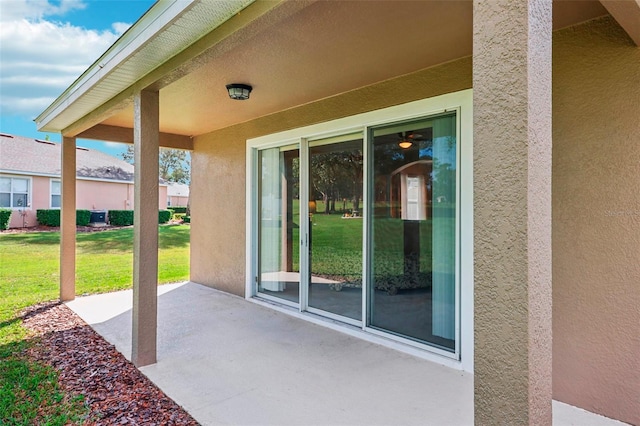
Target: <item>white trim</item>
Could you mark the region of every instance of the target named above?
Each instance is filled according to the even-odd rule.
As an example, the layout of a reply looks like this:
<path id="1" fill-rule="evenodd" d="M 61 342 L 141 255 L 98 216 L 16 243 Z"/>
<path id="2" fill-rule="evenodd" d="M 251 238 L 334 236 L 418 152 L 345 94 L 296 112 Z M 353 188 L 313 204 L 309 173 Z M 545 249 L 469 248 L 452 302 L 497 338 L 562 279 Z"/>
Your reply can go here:
<path id="1" fill-rule="evenodd" d="M 385 342 L 390 342 L 393 347 L 400 346 L 411 349 L 428 359 L 432 353 L 438 362 L 473 373 L 473 146 L 473 132 L 472 89 L 461 91 L 343 118 L 268 135 L 247 140 L 247 189 L 246 234 L 251 240 L 251 247 L 247 247 L 246 268 L 248 273 L 246 298 L 258 303 L 252 282 L 255 278 L 253 247 L 256 247 L 254 202 L 257 195 L 253 194 L 257 178 L 254 173 L 256 152 L 261 149 L 299 143 L 306 145 L 303 141 L 320 139 L 358 131 L 364 131 L 364 148 L 368 146 L 368 129 L 373 126 L 425 117 L 451 111 L 457 111 L 457 145 L 458 155 L 457 186 L 458 204 L 456 214 L 458 221 L 458 234 L 456 240 L 457 257 L 456 316 L 456 348 L 454 353 L 446 352 L 435 347 L 416 343 L 420 348 L 412 348 L 413 342 L 403 338 L 397 343 L 391 333 L 379 338 Z M 362 330 L 353 333 L 368 340 L 378 333 L 368 327 L 368 291 L 364 289 Z M 363 282 L 367 277 L 369 234 L 368 230 L 369 222 L 365 219 L 365 227 Z M 309 318 L 317 316 L 307 312 L 297 312 L 298 317 L 317 322 Z M 370 196 L 368 186 L 363 195 L 365 206 Z M 331 327 L 345 332 L 345 325 L 338 326 L 333 322 Z M 365 161 L 370 161 L 368 152 L 363 152 Z M 290 310 L 275 308 L 286 313 Z M 302 303 L 299 309 L 307 307 Z"/>

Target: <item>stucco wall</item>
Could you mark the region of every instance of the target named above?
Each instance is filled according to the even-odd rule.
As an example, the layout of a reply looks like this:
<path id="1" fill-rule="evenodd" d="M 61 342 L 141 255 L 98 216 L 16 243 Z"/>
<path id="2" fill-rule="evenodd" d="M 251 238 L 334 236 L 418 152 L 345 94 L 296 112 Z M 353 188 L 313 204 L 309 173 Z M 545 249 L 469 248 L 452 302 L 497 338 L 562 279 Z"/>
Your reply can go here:
<path id="1" fill-rule="evenodd" d="M 134 195 L 133 191 L 134 185 L 126 183 L 115 183 L 98 181 L 82 180 L 77 180 L 76 191 L 76 204 L 78 209 L 101 210 L 132 210 L 134 207 Z M 159 186 L 159 209 L 165 209 L 167 205 L 167 186 Z"/>
<path id="2" fill-rule="evenodd" d="M 553 391 L 556 399 L 635 424 L 640 424 L 640 49 L 634 47 L 619 27 L 609 19 L 604 19 L 554 33 L 553 144 Z"/>
<path id="3" fill-rule="evenodd" d="M 340 95 L 194 138 L 192 162 L 191 210 L 192 214 L 191 251 L 191 280 L 239 295 L 244 295 L 245 275 L 245 172 L 246 140 L 252 138 L 294 128 L 321 122 L 465 89 L 471 87 L 471 57 L 363 88 Z"/>

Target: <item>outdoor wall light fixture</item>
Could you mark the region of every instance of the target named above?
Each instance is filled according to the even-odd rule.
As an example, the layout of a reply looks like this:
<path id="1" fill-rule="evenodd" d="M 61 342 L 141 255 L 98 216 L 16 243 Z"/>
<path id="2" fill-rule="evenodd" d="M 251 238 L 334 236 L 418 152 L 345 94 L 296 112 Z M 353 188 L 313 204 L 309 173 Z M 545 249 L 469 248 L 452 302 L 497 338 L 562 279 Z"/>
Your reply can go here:
<path id="1" fill-rule="evenodd" d="M 250 94 L 252 90 L 252 86 L 244 84 L 239 84 L 235 83 L 226 85 L 227 90 L 230 98 L 236 100 L 245 100 L 249 99 Z"/>
<path id="2" fill-rule="evenodd" d="M 407 140 L 401 140 L 398 144 L 401 148 L 406 149 L 410 148 L 411 147 L 413 143 L 411 141 Z"/>

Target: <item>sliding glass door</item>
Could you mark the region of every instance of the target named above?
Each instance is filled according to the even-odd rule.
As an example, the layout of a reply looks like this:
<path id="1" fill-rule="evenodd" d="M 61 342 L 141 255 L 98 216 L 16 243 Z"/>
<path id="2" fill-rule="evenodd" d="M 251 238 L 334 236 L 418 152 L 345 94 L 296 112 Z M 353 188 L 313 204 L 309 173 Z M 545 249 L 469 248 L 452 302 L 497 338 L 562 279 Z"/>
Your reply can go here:
<path id="1" fill-rule="evenodd" d="M 328 133 L 325 126 L 319 135 L 301 133 L 297 139 L 287 134 L 287 142 L 279 147 L 272 136 L 265 148 L 257 148 L 254 162 L 257 193 L 251 194 L 258 209 L 254 209 L 255 281 L 253 294 L 314 314 L 361 327 L 363 331 L 378 334 L 413 345 L 434 347 L 436 352 L 453 357 L 459 354 L 460 318 L 460 188 L 459 109 L 410 119 L 379 120 L 373 125 L 352 126 L 349 131 Z"/>
<path id="2" fill-rule="evenodd" d="M 371 213 L 370 236 L 369 325 L 373 328 L 450 351 L 455 351 L 456 299 L 456 248 L 457 160 L 456 115 L 454 113 L 424 119 L 375 127 L 370 130 L 371 196 L 367 207 Z"/>
<path id="3" fill-rule="evenodd" d="M 308 307 L 317 309 L 323 312 L 351 319 L 360 322 L 362 317 L 362 277 L 363 217 L 362 213 L 363 179 L 363 146 L 362 133 L 360 133 L 309 142 L 309 182 L 308 186 L 310 223 L 309 230 L 309 259 L 310 271 L 308 283 Z"/>
<path id="4" fill-rule="evenodd" d="M 299 235 L 299 202 L 298 198 L 299 180 L 299 146 L 289 146 L 265 149 L 258 151 L 257 167 L 259 172 L 258 190 L 258 265 L 257 288 L 258 292 L 269 297 L 273 297 L 298 305 L 300 292 Z"/>

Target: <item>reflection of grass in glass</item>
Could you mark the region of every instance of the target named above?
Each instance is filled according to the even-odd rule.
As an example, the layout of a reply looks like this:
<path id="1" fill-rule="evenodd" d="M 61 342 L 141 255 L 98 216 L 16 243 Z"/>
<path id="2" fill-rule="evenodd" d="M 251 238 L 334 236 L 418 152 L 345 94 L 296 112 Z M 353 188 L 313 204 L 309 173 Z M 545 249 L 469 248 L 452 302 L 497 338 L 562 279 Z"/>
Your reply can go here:
<path id="1" fill-rule="evenodd" d="M 336 275 L 354 277 L 360 277 L 362 273 L 362 231 L 363 223 L 362 219 L 342 219 L 340 214 L 327 215 L 323 214 L 315 214 L 312 221 L 312 273 L 324 275 Z"/>
<path id="2" fill-rule="evenodd" d="M 374 232 L 373 258 L 374 270 L 374 274 L 391 275 L 402 275 L 404 272 L 404 229 L 403 220 L 391 218 L 374 218 L 373 222 Z M 431 273 L 432 235 L 432 224 L 431 220 L 420 221 L 420 271 L 426 273 Z"/>
<path id="3" fill-rule="evenodd" d="M 362 219 L 342 219 L 341 213 L 328 215 L 319 213 L 313 215 L 311 228 L 312 248 L 312 273 L 322 275 L 336 275 L 348 277 L 360 277 L 362 273 L 362 241 L 363 223 Z M 389 275 L 402 275 L 404 271 L 404 238 L 403 223 L 402 219 L 386 218 L 373 218 L 373 252 L 374 274 Z M 431 219 L 420 222 L 420 272 L 431 274 L 432 268 L 432 223 Z M 294 219 L 293 240 L 293 269 L 299 272 L 299 256 L 300 252 L 298 215 L 299 207 L 299 200 L 293 200 Z M 321 202 L 317 202 L 318 210 L 321 211 L 325 208 Z"/>

